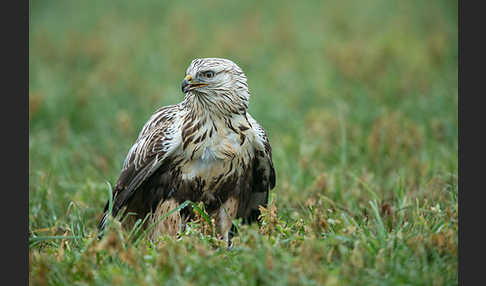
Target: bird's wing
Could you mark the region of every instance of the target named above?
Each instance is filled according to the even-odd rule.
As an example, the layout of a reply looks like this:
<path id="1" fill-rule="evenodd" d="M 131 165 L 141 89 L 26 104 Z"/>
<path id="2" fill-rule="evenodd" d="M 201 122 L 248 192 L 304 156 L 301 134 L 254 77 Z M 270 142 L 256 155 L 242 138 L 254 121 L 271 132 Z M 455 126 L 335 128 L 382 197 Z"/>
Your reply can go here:
<path id="1" fill-rule="evenodd" d="M 121 173 L 113 189 L 113 208 L 112 215 L 116 216 L 118 212 L 128 201 L 131 198 L 138 187 L 159 168 L 164 161 L 180 144 L 180 138 L 176 136 L 178 129 L 178 117 L 179 105 L 172 105 L 160 109 L 155 112 L 143 127 L 135 143 L 129 151 L 124 162 Z M 108 214 L 108 202 L 104 210 L 104 214 L 99 224 L 100 231 L 103 228 Z"/>
<path id="2" fill-rule="evenodd" d="M 260 213 L 258 207 L 260 205 L 266 207 L 268 199 L 268 192 L 275 187 L 276 180 L 272 157 L 272 150 L 267 136 L 265 131 L 261 125 L 248 114 L 248 120 L 252 128 L 256 135 L 256 139 L 254 143 L 255 152 L 255 156 L 253 164 L 253 177 L 251 189 L 253 190 L 250 199 L 249 208 L 245 211 L 241 210 L 246 214 L 246 220 L 249 222 L 255 221 L 258 217 Z"/>

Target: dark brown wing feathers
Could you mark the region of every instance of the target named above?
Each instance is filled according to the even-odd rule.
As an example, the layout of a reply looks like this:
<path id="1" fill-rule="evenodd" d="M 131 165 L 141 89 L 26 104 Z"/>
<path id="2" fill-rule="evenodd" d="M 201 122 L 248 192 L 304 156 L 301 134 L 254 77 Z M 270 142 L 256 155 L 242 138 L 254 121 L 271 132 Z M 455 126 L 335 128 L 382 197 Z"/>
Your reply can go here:
<path id="1" fill-rule="evenodd" d="M 271 148 L 264 130 L 256 123 L 260 142 L 255 148 L 252 160 L 245 165 L 238 165 L 232 161 L 230 169 L 241 168 L 238 172 L 227 175 L 223 174 L 209 181 L 196 177 L 191 180 L 183 180 L 180 169 L 183 160 L 175 155 L 169 155 L 166 148 L 168 135 L 166 131 L 168 124 L 153 116 L 151 121 L 156 120 L 166 128 L 158 131 L 150 130 L 150 120 L 143 129 L 137 142 L 143 141 L 145 144 L 144 149 L 133 147 L 130 151 L 121 174 L 114 187 L 112 216 L 116 216 L 123 207 L 127 207 L 125 211 L 137 213 L 139 218 L 143 219 L 148 212 L 154 211 L 161 200 L 174 199 L 178 204 L 188 200 L 195 202 L 203 201 L 209 214 L 215 211 L 231 196 L 239 199 L 237 217 L 241 217 L 245 223 L 255 222 L 260 214 L 259 205 L 266 206 L 268 201 L 268 192 L 275 187 L 275 173 L 272 160 Z M 104 211 L 104 215 L 99 224 L 100 231 L 103 229 L 109 206 L 107 201 Z M 191 217 L 192 213 L 186 209 L 182 211 L 187 218 Z M 150 141 L 145 142 L 141 139 L 145 136 L 150 137 Z M 143 151 L 143 157 L 131 151 Z M 203 191 L 205 187 L 211 189 L 211 192 Z M 205 135 L 199 141 L 204 140 Z"/>

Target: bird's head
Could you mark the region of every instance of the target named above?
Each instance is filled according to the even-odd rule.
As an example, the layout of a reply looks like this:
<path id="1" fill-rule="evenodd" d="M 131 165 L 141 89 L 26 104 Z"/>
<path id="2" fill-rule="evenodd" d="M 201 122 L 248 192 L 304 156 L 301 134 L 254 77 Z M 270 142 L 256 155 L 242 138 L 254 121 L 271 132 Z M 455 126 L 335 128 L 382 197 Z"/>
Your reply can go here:
<path id="1" fill-rule="evenodd" d="M 202 58 L 193 60 L 187 69 L 185 77 L 182 82 L 181 87 L 182 91 L 187 96 L 196 98 L 201 102 L 209 107 L 219 106 L 230 110 L 242 112 L 242 110 L 246 111 L 248 105 L 249 95 L 248 87 L 246 83 L 247 79 L 240 67 L 233 62 L 227 59 L 217 58 Z"/>

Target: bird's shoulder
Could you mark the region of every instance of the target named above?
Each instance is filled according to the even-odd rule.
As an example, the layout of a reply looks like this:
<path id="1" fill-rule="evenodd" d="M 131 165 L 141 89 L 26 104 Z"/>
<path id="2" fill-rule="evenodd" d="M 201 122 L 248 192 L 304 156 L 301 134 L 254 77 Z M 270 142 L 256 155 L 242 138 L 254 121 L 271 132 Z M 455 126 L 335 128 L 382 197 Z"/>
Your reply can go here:
<path id="1" fill-rule="evenodd" d="M 172 149 L 177 145 L 179 140 L 177 135 L 180 128 L 181 116 L 182 118 L 184 110 L 179 104 L 165 106 L 156 110 L 142 128 L 135 142 L 130 149 L 126 157 L 123 166 L 123 170 L 133 165 L 137 170 L 144 166 L 149 161 L 155 160 L 159 161 Z"/>
<path id="2" fill-rule="evenodd" d="M 266 132 L 264 128 L 248 113 L 247 112 L 246 117 L 250 127 L 249 131 L 253 134 L 253 139 L 254 144 L 258 151 L 263 151 L 271 156 L 271 148 L 269 140 Z"/>
<path id="3" fill-rule="evenodd" d="M 272 150 L 269 139 L 265 130 L 250 114 L 247 114 L 248 121 L 251 125 L 251 129 L 255 135 L 254 145 L 255 147 L 255 156 L 257 164 L 257 168 L 258 182 L 254 187 L 260 191 L 267 191 L 274 188 L 276 179 L 272 156 Z"/>
<path id="4" fill-rule="evenodd" d="M 146 135 L 157 130 L 162 130 L 169 129 L 173 125 L 177 123 L 180 119 L 184 110 L 181 104 L 175 104 L 173 105 L 163 106 L 155 111 L 150 117 L 144 125 L 141 130 L 137 139 L 137 140 Z"/>

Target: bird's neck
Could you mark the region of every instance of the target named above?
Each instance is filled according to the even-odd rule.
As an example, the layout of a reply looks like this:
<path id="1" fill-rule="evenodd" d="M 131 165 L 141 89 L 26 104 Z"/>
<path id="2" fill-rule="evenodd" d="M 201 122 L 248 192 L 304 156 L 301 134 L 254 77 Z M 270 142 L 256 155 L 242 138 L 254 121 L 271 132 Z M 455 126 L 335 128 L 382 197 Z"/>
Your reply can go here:
<path id="1" fill-rule="evenodd" d="M 213 136 L 231 136 L 230 133 L 238 133 L 238 127 L 246 124 L 248 120 L 246 114 L 246 108 L 228 107 L 221 104 L 221 102 L 208 102 L 208 99 L 194 94 L 188 94 L 184 100 L 183 105 L 186 110 L 182 125 L 182 138 L 184 150 L 196 150 L 198 145 L 202 144 L 208 140 L 212 140 Z"/>
<path id="2" fill-rule="evenodd" d="M 182 104 L 187 111 L 187 113 L 199 119 L 207 118 L 218 119 L 229 119 L 239 115 L 245 116 L 248 106 L 247 100 L 240 100 L 236 102 L 229 100 L 233 95 L 218 94 L 212 95 L 203 94 L 196 91 L 190 91 L 186 95 Z"/>

